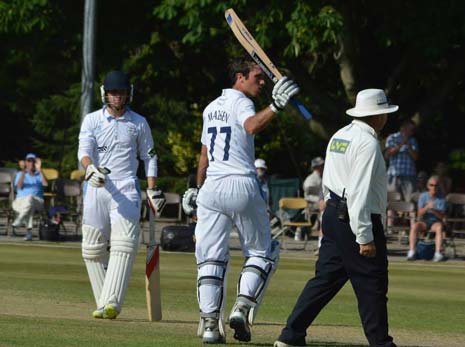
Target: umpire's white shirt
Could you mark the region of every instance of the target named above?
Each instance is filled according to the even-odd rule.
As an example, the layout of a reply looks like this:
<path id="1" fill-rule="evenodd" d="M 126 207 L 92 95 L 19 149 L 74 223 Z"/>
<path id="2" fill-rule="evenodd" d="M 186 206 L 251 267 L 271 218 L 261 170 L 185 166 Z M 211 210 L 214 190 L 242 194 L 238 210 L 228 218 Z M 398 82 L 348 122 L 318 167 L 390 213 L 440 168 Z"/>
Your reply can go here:
<path id="1" fill-rule="evenodd" d="M 323 191 L 326 201 L 330 197 L 329 190 L 340 196 L 345 188 L 351 228 L 356 237 L 357 244 L 365 244 L 373 241 L 371 214 L 381 214 L 384 220 L 387 204 L 387 179 L 385 163 L 378 141 L 375 130 L 367 124 L 361 121 L 355 120 L 352 123 L 337 131 L 330 140 L 326 151 L 325 168 L 323 175 Z"/>
<path id="2" fill-rule="evenodd" d="M 255 161 L 254 136 L 247 133 L 244 128 L 244 124 L 247 119 L 255 114 L 255 108 L 253 102 L 243 93 L 234 89 L 224 89 L 221 96 L 212 101 L 205 109 L 203 113 L 203 125 L 201 141 L 208 149 L 208 153 L 209 165 L 207 169 L 207 179 L 222 177 L 230 175 L 238 175 L 255 176 L 254 159 Z"/>
<path id="3" fill-rule="evenodd" d="M 114 180 L 121 180 L 129 178 L 137 178 L 138 157 L 144 161 L 146 176 L 157 176 L 157 158 L 153 150 L 153 140 L 151 131 L 145 118 L 128 108 L 124 114 L 118 118 L 114 117 L 104 108 L 89 114 L 84 118 L 79 135 L 79 148 L 78 155 L 79 161 L 85 156 L 89 156 L 95 166 L 105 166 L 111 170 L 110 178 Z"/>

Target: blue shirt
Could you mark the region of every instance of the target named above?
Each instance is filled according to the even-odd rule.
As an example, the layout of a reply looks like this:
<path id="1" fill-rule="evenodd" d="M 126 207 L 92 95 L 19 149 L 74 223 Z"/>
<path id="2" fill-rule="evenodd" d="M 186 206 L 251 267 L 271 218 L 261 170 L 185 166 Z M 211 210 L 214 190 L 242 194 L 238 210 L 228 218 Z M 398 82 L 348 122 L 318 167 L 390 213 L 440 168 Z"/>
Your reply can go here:
<path id="1" fill-rule="evenodd" d="M 36 172 L 32 175 L 27 172 L 26 171 L 25 175 L 22 188 L 18 190 L 18 182 L 22 173 L 21 171 L 16 174 L 14 185 L 16 190 L 16 197 L 25 197 L 31 195 L 43 198 L 43 190 L 41 174 L 38 172 Z"/>
<path id="2" fill-rule="evenodd" d="M 418 208 L 424 208 L 428 203 L 431 199 L 434 199 L 434 209 L 441 212 L 445 212 L 446 208 L 446 200 L 440 195 L 435 196 L 437 197 L 431 197 L 428 192 L 424 192 L 420 194 L 418 201 Z M 432 223 L 437 222 L 435 221 L 440 221 L 440 219 L 430 211 L 428 211 L 422 216 L 422 220 Z"/>
<path id="3" fill-rule="evenodd" d="M 407 146 L 402 146 L 398 153 L 390 157 L 389 162 L 389 166 L 387 172 L 388 176 L 412 176 L 416 177 L 416 169 L 415 162 L 409 153 Z M 385 147 L 388 149 L 396 146 L 402 143 L 402 137 L 400 132 L 397 132 L 388 136 Z M 418 151 L 418 144 L 415 138 L 411 137 L 407 140 L 413 151 Z"/>

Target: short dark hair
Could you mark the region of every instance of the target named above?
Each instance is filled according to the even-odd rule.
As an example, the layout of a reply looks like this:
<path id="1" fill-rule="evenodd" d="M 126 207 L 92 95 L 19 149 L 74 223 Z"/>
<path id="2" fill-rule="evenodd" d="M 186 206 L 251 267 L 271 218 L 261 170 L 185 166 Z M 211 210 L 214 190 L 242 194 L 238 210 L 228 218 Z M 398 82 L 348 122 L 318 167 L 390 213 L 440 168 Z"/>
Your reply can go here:
<path id="1" fill-rule="evenodd" d="M 236 83 L 237 77 L 237 73 L 241 73 L 247 78 L 251 70 L 254 66 L 255 65 L 257 65 L 255 61 L 253 61 L 250 57 L 246 56 L 247 57 L 240 57 L 232 59 L 229 64 L 228 74 L 231 85 L 232 86 Z"/>

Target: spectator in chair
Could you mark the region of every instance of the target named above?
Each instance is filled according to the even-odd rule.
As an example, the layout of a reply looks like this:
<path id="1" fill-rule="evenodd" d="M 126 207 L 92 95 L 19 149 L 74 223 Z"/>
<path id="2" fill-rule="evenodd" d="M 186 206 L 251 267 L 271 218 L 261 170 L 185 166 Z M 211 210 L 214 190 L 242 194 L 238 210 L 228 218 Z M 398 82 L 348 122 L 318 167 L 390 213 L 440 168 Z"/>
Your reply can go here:
<path id="1" fill-rule="evenodd" d="M 32 241 L 32 237 L 33 217 L 35 212 L 43 209 L 44 205 L 44 200 L 43 187 L 49 185 L 41 170 L 41 159 L 32 153 L 26 155 L 25 160 L 19 160 L 19 166 L 20 170 L 16 175 L 14 183 L 16 193 L 16 197 L 12 204 L 12 208 L 18 215 L 12 225 L 14 229 L 22 226 L 27 225 L 27 232 L 25 238 L 26 241 Z"/>
<path id="2" fill-rule="evenodd" d="M 439 177 L 434 175 L 429 178 L 427 186 L 428 191 L 420 194 L 418 202 L 417 214 L 418 214 L 419 221 L 414 224 L 410 231 L 409 242 L 409 249 L 407 257 L 407 260 L 415 260 L 415 250 L 417 239 L 419 235 L 425 236 L 429 229 L 435 234 L 435 252 L 433 260 L 437 262 L 445 259 L 444 255 L 441 252 L 444 228 L 443 219 L 445 215 L 446 206 L 446 202 L 443 196 L 439 191 Z"/>
<path id="3" fill-rule="evenodd" d="M 310 203 L 315 205 L 315 208 L 318 204 L 319 200 L 319 194 L 321 190 L 322 179 L 324 167 L 324 159 L 321 157 L 316 157 L 312 159 L 311 164 L 312 173 L 307 177 L 303 183 L 304 198 Z"/>

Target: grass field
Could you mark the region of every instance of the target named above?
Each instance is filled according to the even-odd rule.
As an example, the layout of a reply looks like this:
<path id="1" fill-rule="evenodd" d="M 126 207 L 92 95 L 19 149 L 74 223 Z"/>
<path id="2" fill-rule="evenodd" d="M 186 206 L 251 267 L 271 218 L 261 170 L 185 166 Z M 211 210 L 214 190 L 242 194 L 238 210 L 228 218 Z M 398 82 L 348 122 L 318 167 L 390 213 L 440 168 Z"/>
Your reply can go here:
<path id="1" fill-rule="evenodd" d="M 123 311 L 116 321 L 91 319 L 94 303 L 78 244 L 53 245 L 44 243 L 22 244 L 0 243 L 0 346 L 97 346 L 101 347 L 134 346 L 200 346 L 201 342 L 196 336 L 198 309 L 196 298 L 196 272 L 195 259 L 192 253 L 161 253 L 163 322 L 148 322 L 146 318 L 144 282 L 145 252 L 142 247 L 137 259 Z M 390 263 L 389 312 L 391 334 L 399 346 L 465 346 L 465 263 L 446 262 L 439 264 L 422 262 L 408 263 L 403 261 Z M 278 335 L 305 282 L 313 275 L 315 259 L 302 253 L 300 257 L 283 256 L 276 274 L 271 283 L 253 329 L 252 343 L 242 344 L 249 346 L 271 346 Z M 354 294 L 350 285 L 346 286 L 323 311 L 309 330 L 307 340 L 309 346 L 356 347 L 367 345 L 360 323 Z M 239 253 L 233 252 L 232 265 L 228 285 L 228 314 L 234 297 L 236 281 L 243 260 Z M 241 345 L 234 340 L 228 327 L 227 344 L 235 346 Z"/>

